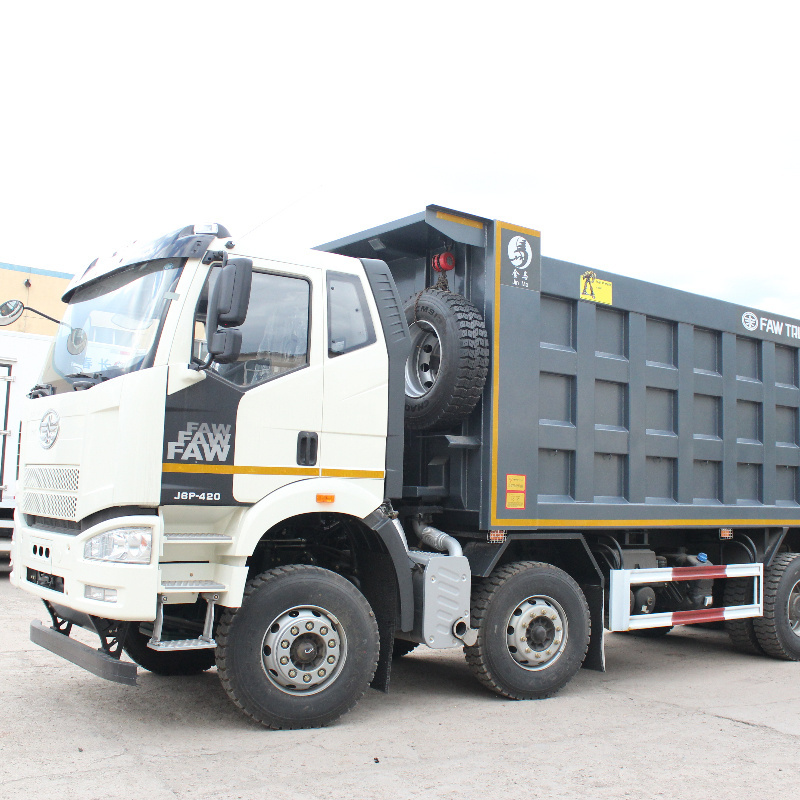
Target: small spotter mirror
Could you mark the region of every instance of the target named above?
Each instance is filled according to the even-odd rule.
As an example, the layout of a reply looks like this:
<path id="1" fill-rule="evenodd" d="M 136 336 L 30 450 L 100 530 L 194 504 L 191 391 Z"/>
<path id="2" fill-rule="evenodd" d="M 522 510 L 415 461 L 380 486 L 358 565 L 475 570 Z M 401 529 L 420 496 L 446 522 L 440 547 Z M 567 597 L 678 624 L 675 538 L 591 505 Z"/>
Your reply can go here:
<path id="1" fill-rule="evenodd" d="M 24 305 L 21 300 L 11 299 L 0 304 L 0 326 L 6 326 L 12 324 L 20 318 L 25 309 Z"/>

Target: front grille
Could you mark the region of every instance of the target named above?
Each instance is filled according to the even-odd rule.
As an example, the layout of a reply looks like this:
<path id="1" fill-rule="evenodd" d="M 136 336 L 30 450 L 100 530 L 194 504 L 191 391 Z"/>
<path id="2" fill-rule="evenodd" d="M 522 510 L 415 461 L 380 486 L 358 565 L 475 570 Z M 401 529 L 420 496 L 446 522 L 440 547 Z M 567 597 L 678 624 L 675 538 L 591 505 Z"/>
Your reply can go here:
<path id="1" fill-rule="evenodd" d="M 21 498 L 21 509 L 23 513 L 69 520 L 76 520 L 77 498 L 71 495 L 56 494 L 47 492 L 38 492 L 24 491 Z"/>
<path id="2" fill-rule="evenodd" d="M 79 475 L 80 471 L 77 466 L 59 466 L 29 465 L 25 467 L 23 488 L 27 490 L 47 490 L 59 492 L 77 492 L 79 487 Z"/>
<path id="3" fill-rule="evenodd" d="M 23 488 L 20 500 L 20 508 L 23 513 L 37 516 L 69 520 L 77 520 L 77 495 L 80 477 L 80 469 L 76 466 L 24 465 Z"/>
<path id="4" fill-rule="evenodd" d="M 43 516 L 38 516 L 30 514 L 25 514 L 24 517 L 26 525 L 31 528 L 57 533 L 75 535 L 81 531 L 81 526 L 79 522 L 52 518 Z"/>

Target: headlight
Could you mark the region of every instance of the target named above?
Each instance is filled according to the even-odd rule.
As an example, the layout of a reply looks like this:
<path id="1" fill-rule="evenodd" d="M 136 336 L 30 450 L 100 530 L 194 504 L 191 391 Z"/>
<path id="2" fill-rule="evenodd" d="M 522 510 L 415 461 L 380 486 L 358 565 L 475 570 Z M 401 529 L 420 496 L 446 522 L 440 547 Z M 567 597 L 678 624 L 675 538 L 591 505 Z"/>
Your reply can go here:
<path id="1" fill-rule="evenodd" d="M 86 541 L 84 548 L 84 555 L 86 559 L 124 563 L 147 564 L 151 562 L 152 546 L 152 534 L 150 528 L 138 527 L 125 527 L 110 530 L 97 535 Z"/>

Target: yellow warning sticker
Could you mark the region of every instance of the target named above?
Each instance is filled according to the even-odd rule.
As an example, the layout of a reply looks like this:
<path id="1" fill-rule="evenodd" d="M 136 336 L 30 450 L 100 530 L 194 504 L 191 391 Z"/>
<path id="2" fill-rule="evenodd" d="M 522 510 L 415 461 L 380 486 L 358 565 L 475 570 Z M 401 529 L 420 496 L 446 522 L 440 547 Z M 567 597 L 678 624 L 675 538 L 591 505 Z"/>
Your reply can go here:
<path id="1" fill-rule="evenodd" d="M 611 305 L 612 305 L 612 282 L 604 280 L 598 278 L 596 273 L 591 270 L 586 270 L 580 277 L 580 288 L 579 293 L 580 299 Z"/>
<path id="2" fill-rule="evenodd" d="M 525 509 L 525 492 L 512 492 L 508 491 L 506 494 L 506 509 Z"/>
<path id="3" fill-rule="evenodd" d="M 507 491 L 511 491 L 526 492 L 526 475 L 507 474 Z"/>

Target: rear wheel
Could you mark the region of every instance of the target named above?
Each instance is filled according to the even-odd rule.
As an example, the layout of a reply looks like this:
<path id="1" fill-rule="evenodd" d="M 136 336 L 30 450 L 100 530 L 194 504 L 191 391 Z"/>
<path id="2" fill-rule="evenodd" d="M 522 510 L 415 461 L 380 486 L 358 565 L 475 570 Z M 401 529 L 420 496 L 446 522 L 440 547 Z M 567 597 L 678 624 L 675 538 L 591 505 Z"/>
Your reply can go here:
<path id="1" fill-rule="evenodd" d="M 743 652 L 762 655 L 764 652 L 755 633 L 753 617 L 735 620 L 725 620 L 724 625 L 725 629 L 735 647 Z M 725 585 L 723 597 L 723 603 L 724 607 L 749 604 L 753 602 L 753 578 L 733 578 L 725 581 Z"/>
<path id="2" fill-rule="evenodd" d="M 764 572 L 764 612 L 762 617 L 753 619 L 754 630 L 757 641 L 764 653 L 779 659 L 800 661 L 800 553 L 786 553 L 776 557 L 772 564 Z"/>
<path id="3" fill-rule="evenodd" d="M 294 565 L 274 568 L 248 582 L 241 609 L 227 611 L 220 620 L 217 635 L 217 666 L 222 684 L 231 699 L 246 714 L 266 727 L 284 729 L 320 727 L 334 721 L 357 703 L 371 681 L 377 665 L 379 642 L 377 622 L 367 600 L 349 581 L 337 574 L 317 567 Z"/>
<path id="4" fill-rule="evenodd" d="M 498 694 L 514 699 L 531 699 L 547 697 L 562 688 L 575 674 L 584 660 L 590 638 L 590 614 L 584 595 L 577 583 L 563 571 L 551 565 L 535 562 L 517 562 L 500 568 L 474 591 L 471 612 L 472 625 L 479 630 L 476 644 L 465 648 L 466 661 L 479 681 Z"/>

